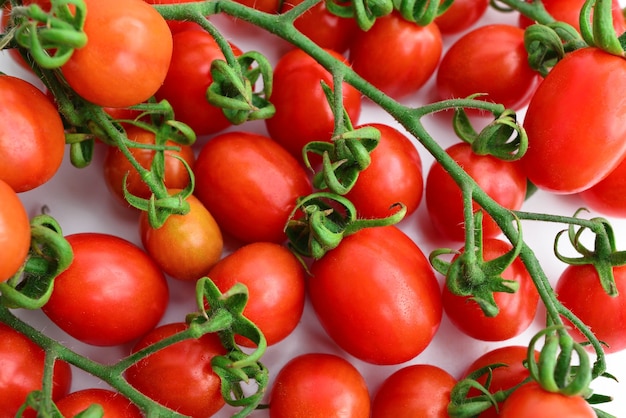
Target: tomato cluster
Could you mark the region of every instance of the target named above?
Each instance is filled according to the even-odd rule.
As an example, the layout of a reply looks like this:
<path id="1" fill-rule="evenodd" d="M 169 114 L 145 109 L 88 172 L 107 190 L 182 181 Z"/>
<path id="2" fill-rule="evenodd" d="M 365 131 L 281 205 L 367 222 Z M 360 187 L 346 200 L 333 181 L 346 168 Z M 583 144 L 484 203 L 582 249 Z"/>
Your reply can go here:
<path id="1" fill-rule="evenodd" d="M 205 23 L 164 19 L 163 15 L 190 1 L 85 1 L 87 43 L 54 71 L 29 72 L 30 52 L 0 62 L 22 76 L 0 74 L 0 283 L 13 283 L 38 246 L 31 242 L 30 216 L 45 204 L 64 227 L 74 260 L 57 278 L 37 320 L 89 359 L 109 354 L 111 364 L 195 328 L 194 309 L 211 320 L 219 307 L 198 303 L 195 283 L 208 276 L 227 300 L 242 283 L 249 298 L 241 313 L 263 333 L 271 382 L 263 399 L 269 417 L 445 417 L 456 400 L 456 386 L 477 371 L 493 365 L 476 380 L 492 393 L 510 390 L 531 376 L 527 367 L 529 334 L 545 325 L 545 312 L 532 267 L 524 264 L 508 229 L 481 209 L 480 198 L 519 215 L 537 202 L 531 190 L 548 199 L 571 199 L 558 203 L 567 208 L 582 206 L 614 218 L 626 218 L 624 191 L 626 60 L 595 47 L 582 47 L 568 53 L 545 75 L 530 65 L 523 30 L 533 23 L 514 12 L 507 16 L 478 0 L 455 0 L 450 8 L 425 26 L 409 21 L 398 9 L 380 18 L 366 31 L 353 19 L 330 13 L 331 4 L 321 1 L 294 21 L 304 48 L 288 45 L 232 16 L 211 15 Z M 126 367 L 119 375 L 142 395 L 182 415 L 200 418 L 231 415 L 216 366 L 235 343 L 249 353 L 260 345 L 245 336 L 211 332 L 166 346 Z M 593 264 L 573 265 L 554 272 L 555 298 L 587 324 L 613 357 L 626 351 L 622 264 L 610 259 L 618 296 L 608 296 Z M 0 322 L 0 417 L 13 417 L 31 391 L 40 390 L 46 354 L 26 336 Z M 240 98 L 238 84 L 225 81 L 215 62 L 240 63 L 237 74 L 254 72 L 254 64 L 242 59 L 253 46 L 267 53 L 273 69 L 270 101 L 275 112 L 263 121 L 236 121 L 209 99 L 218 81 L 225 96 Z M 96 403 L 110 416 L 137 417 L 143 413 L 123 390 L 72 382 L 72 367 L 57 358 L 54 365 L 52 399 L 63 415 L 72 416 Z M 333 194 L 333 177 L 321 169 L 352 172 L 348 158 L 329 163 L 329 148 L 365 128 L 379 133 L 354 186 L 343 194 L 354 206 L 355 220 L 335 222 L 334 216 L 352 215 L 339 199 L 321 208 L 299 200 L 320 191 L 321 201 Z M 479 415 L 525 418 L 542 406 L 545 416 L 596 416 L 583 396 L 552 393 L 531 381 Z M 437 157 L 423 149 L 399 115 L 381 114 L 375 105 L 382 97 L 413 108 L 446 100 L 463 100 L 479 92 L 473 107 L 460 114 L 456 105 L 430 118 L 442 151 Z M 521 113 L 528 149 L 503 154 L 483 146 L 481 135 L 454 124 L 464 122 L 483 127 L 499 117 L 497 103 Z M 318 216 L 328 216 L 302 239 L 309 244 L 328 235 L 339 238 L 318 258 L 295 251 L 288 228 Z M 65 142 L 82 141 L 94 147 L 93 165 L 80 174 L 71 166 Z M 497 273 L 466 275 L 454 284 L 448 274 L 466 254 L 485 270 L 514 254 Z M 581 1 L 544 1 L 546 10 L 581 31 L 567 14 L 582 7 Z M 288 13 L 303 2 L 245 2 L 239 4 L 274 15 Z M 430 251 L 451 247 L 448 273 L 435 268 Z M 350 230 L 354 224 L 390 219 L 404 210 L 402 222 Z M 340 77 L 323 63 L 330 58 L 350 69 Z M 615 13 L 613 25 L 620 34 L 626 27 L 623 15 Z M 58 3 L 24 1 L 47 11 Z M 499 310 L 494 317 L 485 307 L 492 297 Z M 210 32 L 212 24 L 229 35 L 221 39 Z M 467 194 L 474 182 L 484 196 Z M 581 343 L 587 339 L 573 328 L 570 334 Z M 5 8 L 3 26 L 11 28 L 12 23 Z M 450 164 L 460 167 L 466 177 L 451 172 Z M 196 143 L 181 138 L 191 130 Z M 260 94 L 257 80 L 251 92 Z"/>

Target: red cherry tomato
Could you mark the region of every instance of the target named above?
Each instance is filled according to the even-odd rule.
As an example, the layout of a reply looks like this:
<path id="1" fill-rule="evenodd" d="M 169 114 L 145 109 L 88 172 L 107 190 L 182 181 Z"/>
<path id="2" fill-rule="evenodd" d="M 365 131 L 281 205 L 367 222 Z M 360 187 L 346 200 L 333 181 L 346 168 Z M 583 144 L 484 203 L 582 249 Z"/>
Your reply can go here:
<path id="1" fill-rule="evenodd" d="M 442 317 L 441 292 L 431 266 L 419 247 L 396 226 L 363 229 L 345 238 L 339 245 L 320 259 L 313 262 L 307 289 L 313 308 L 321 324 L 328 334 L 343 350 L 364 361 L 375 364 L 398 364 L 414 358 L 428 346 L 439 326 Z"/>
<path id="2" fill-rule="evenodd" d="M 626 158 L 621 163 L 604 178 L 593 186 L 587 189 L 582 191 L 579 195 L 584 202 L 586 207 L 601 214 L 621 218 L 626 218 Z"/>
<path id="3" fill-rule="evenodd" d="M 138 247 L 122 238 L 100 233 L 78 233 L 66 237 L 74 252 L 74 258 L 69 268 L 59 275 L 55 280 L 54 290 L 48 302 L 42 309 L 47 316 L 62 329 L 77 340 L 96 346 L 112 346 L 129 342 L 143 335 L 157 325 L 164 313 L 168 302 L 169 291 L 165 277 L 150 257 Z"/>
<path id="4" fill-rule="evenodd" d="M 317 417 L 368 418 L 370 414 L 370 399 L 365 380 L 358 370 L 344 358 L 332 354 L 318 353 L 308 353 L 296 357 L 287 362 L 277 374 L 271 390 L 268 415 L 272 418 Z"/>
<path id="5" fill-rule="evenodd" d="M 110 390 L 97 388 L 89 388 L 75 391 L 56 402 L 56 406 L 64 417 L 73 417 L 82 412 L 94 404 L 100 405 L 104 413 L 103 418 L 142 418 L 143 415 L 139 409 L 127 399 L 118 393 Z"/>
<path id="6" fill-rule="evenodd" d="M 31 235 L 30 223 L 28 215 L 21 201 L 18 196 L 8 184 L 0 179 L 0 201 L 2 203 L 0 207 L 0 247 L 2 250 L 0 253 L 0 282 L 4 282 L 15 275 L 24 263 L 30 249 Z"/>
<path id="7" fill-rule="evenodd" d="M 504 403 L 499 416 L 501 418 L 551 418 L 556 417 L 581 418 L 594 418 L 597 416 L 595 412 L 582 396 L 566 396 L 562 394 L 553 392 L 549 392 L 541 388 L 537 383 L 532 382 L 522 386 L 511 394 Z"/>
<path id="8" fill-rule="evenodd" d="M 34 189 L 45 183 L 52 178 L 59 168 L 63 159 L 65 148 L 65 136 L 63 124 L 57 109 L 44 93 L 28 82 L 12 76 L 0 75 L 0 89 L 2 96 L 0 103 L 0 120 L 5 121 L 0 126 L 0 152 L 2 159 L 0 166 L 0 179 L 5 181 L 18 193 Z"/>
<path id="9" fill-rule="evenodd" d="M 435 18 L 435 22 L 443 35 L 454 34 L 461 32 L 469 28 L 481 19 L 487 10 L 489 5 L 489 0 L 454 0 L 451 6 L 441 15 Z"/>

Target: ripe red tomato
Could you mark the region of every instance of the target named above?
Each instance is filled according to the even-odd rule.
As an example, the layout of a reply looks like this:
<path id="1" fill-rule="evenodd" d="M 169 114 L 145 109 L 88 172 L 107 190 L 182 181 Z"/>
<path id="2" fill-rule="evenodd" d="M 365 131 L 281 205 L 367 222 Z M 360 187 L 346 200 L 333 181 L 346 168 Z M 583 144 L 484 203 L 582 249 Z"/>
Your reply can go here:
<path id="1" fill-rule="evenodd" d="M 424 181 L 422 171 L 422 162 L 416 147 L 410 139 L 398 130 L 390 126 L 376 123 L 369 125 L 378 129 L 381 134 L 380 142 L 371 154 L 371 163 L 365 170 L 360 173 L 357 182 L 346 196 L 355 206 L 360 217 L 367 218 L 381 218 L 391 215 L 390 206 L 401 201 L 406 207 L 408 216 L 416 210 L 422 199 Z"/>
<path id="2" fill-rule="evenodd" d="M 133 244 L 119 237 L 100 233 L 77 233 L 66 237 L 74 252 L 74 258 L 69 268 L 59 275 L 55 280 L 54 290 L 48 302 L 42 309 L 45 314 L 63 330 L 76 339 L 91 345 L 110 346 L 126 343 L 142 336 L 158 324 L 167 306 L 169 293 L 166 279 L 154 262 L 146 253 Z"/>
<path id="3" fill-rule="evenodd" d="M 520 286 L 516 293 L 495 292 L 494 297 L 500 312 L 494 317 L 487 317 L 476 302 L 467 297 L 454 295 L 445 285 L 442 296 L 444 311 L 453 324 L 464 333 L 476 339 L 486 341 L 503 341 L 515 337 L 527 329 L 534 320 L 538 305 L 539 297 L 533 281 L 521 259 L 516 258 L 512 264 L 502 273 L 501 277 L 506 280 L 516 281 Z M 510 243 L 493 238 L 483 240 L 483 256 L 486 261 L 492 260 L 507 253 L 513 248 Z"/>
<path id="4" fill-rule="evenodd" d="M 0 179 L 0 200 L 2 204 L 0 207 L 0 247 L 2 250 L 0 253 L 0 282 L 3 282 L 14 276 L 24 263 L 30 249 L 31 235 L 30 223 L 28 215 L 21 201 L 18 196 L 8 184 Z"/>
<path id="5" fill-rule="evenodd" d="M 0 75 L 0 89 L 2 96 L 0 103 L 0 120 L 4 121 L 0 126 L 0 152 L 2 159 L 0 166 L 0 179 L 5 181 L 18 193 L 34 189 L 50 180 L 58 170 L 62 162 L 65 149 L 65 136 L 63 124 L 57 109 L 44 93 L 28 82 L 12 76 Z"/>
<path id="6" fill-rule="evenodd" d="M 111 0 L 104 2 L 97 0 L 84 0 L 87 10 L 84 31 L 88 38 L 87 44 L 74 52 L 68 61 L 61 68 L 63 75 L 71 87 L 81 96 L 87 100 L 101 106 L 116 107 L 126 107 L 141 103 L 153 96 L 164 80 L 170 63 L 172 52 L 172 36 L 166 22 L 154 8 L 142 0 Z"/>
<path id="7" fill-rule="evenodd" d="M 210 417 L 223 407 L 225 403 L 220 391 L 221 383 L 220 378 L 212 370 L 211 359 L 217 355 L 222 355 L 226 353 L 217 334 L 209 333 L 197 339 L 189 339 L 176 343 L 158 351 L 143 359 L 126 370 L 125 375 L 128 382 L 138 390 L 155 401 L 172 409 L 181 414 L 197 418 Z M 133 352 L 137 351 L 159 341 L 186 329 L 187 325 L 183 323 L 171 323 L 159 326 L 143 337 L 133 348 Z"/>
<path id="8" fill-rule="evenodd" d="M 501 24 L 492 24 L 479 27 L 466 33 L 452 44 L 443 56 L 437 72 L 436 85 L 439 97 L 443 100 L 453 98 L 464 98 L 476 93 L 487 94 L 476 98 L 501 104 L 507 108 L 518 110 L 527 105 L 540 80 L 539 74 L 530 67 L 524 41 L 524 30 L 511 25 Z"/>
<path id="9" fill-rule="evenodd" d="M 461 32 L 469 28 L 477 22 L 485 13 L 489 5 L 489 0 L 454 0 L 451 6 L 441 15 L 435 18 L 435 22 L 443 35 L 454 34 Z"/>
<path id="10" fill-rule="evenodd" d="M 134 195 L 148 200 L 152 193 L 150 189 L 119 148 L 112 146 L 108 146 L 103 163 L 104 179 L 109 190 L 114 197 L 125 206 L 130 206 L 125 199 L 123 191 L 124 177 L 127 176 L 126 181 L 127 190 Z M 168 140 L 166 145 L 180 147 L 179 151 L 169 150 L 165 152 L 164 184 L 169 189 L 182 189 L 186 187 L 190 180 L 189 174 L 185 166 L 178 158 L 182 158 L 192 169 L 195 162 L 195 155 L 192 146 L 183 146 Z M 125 127 L 128 138 L 140 144 L 150 144 L 154 145 L 155 141 L 154 133 L 135 126 Z M 150 149 L 133 147 L 130 152 L 143 168 L 149 169 L 156 153 Z"/>
<path id="11" fill-rule="evenodd" d="M 307 286 L 309 296 L 316 314 L 327 333 L 342 349 L 361 360 L 375 364 L 398 364 L 414 358 L 428 346 L 439 326 L 442 315 L 441 292 L 432 268 L 419 247 L 405 234 L 395 226 L 363 229 L 343 239 L 340 245 L 312 264 Z"/>
<path id="12" fill-rule="evenodd" d="M 0 382 L 0 418 L 14 418 L 16 413 L 25 401 L 28 394 L 35 390 L 41 390 L 43 377 L 45 352 L 38 346 L 22 334 L 0 322 Z M 57 361 L 54 366 L 53 389 L 52 396 L 54 401 L 66 395 L 70 389 L 72 378 L 72 372 L 70 366 L 66 362 Z M 24 417 L 35 417 L 35 413 L 30 407 Z"/>
<path id="13" fill-rule="evenodd" d="M 576 50 L 557 63 L 539 86 L 530 102 L 523 124 L 528 136 L 528 150 L 521 160 L 530 181 L 540 188 L 557 193 L 567 194 L 579 192 L 593 186 L 605 177 L 619 164 L 626 154 L 626 124 L 622 123 L 622 118 L 626 111 L 626 101 L 622 100 L 626 92 L 626 61 L 596 48 L 589 47 Z"/>
<path id="14" fill-rule="evenodd" d="M 499 417 L 502 418 L 552 418 L 556 417 L 581 418 L 594 418 L 597 416 L 595 412 L 582 396 L 566 396 L 562 394 L 553 392 L 549 392 L 543 389 L 535 382 L 531 382 L 515 390 L 507 399 L 503 404 Z"/>
<path id="15" fill-rule="evenodd" d="M 602 289 L 597 270 L 591 265 L 570 265 L 564 270 L 556 284 L 555 290 L 561 303 L 570 310 L 593 331 L 596 337 L 608 345 L 604 348 L 606 353 L 613 353 L 626 349 L 626 266 L 618 266 L 613 268 L 613 272 L 617 289 L 619 293 L 615 298 L 610 296 Z M 586 340 L 579 331 L 571 326 L 570 331 L 575 340 L 582 342 Z"/>
<path id="16" fill-rule="evenodd" d="M 579 193 L 579 195 L 590 210 L 596 211 L 604 215 L 622 218 L 626 218 L 626 159 L 625 159 L 602 180 L 589 188 Z"/>
<path id="17" fill-rule="evenodd" d="M 274 418 L 302 418 L 306 417 L 315 418 L 337 417 L 348 418 L 366 418 L 370 416 L 370 399 L 365 380 L 358 370 L 344 358 L 332 354 L 320 353 L 307 353 L 296 357 L 287 362 L 276 376 L 271 390 L 269 406 L 269 417 Z"/>
<path id="18" fill-rule="evenodd" d="M 399 99 L 418 91 L 434 73 L 439 63 L 443 48 L 441 33 L 434 22 L 425 26 L 420 26 L 406 20 L 396 11 L 384 17 L 378 18 L 372 28 L 366 31 L 358 31 L 349 49 L 349 60 L 355 72 L 391 97 Z"/>
<path id="19" fill-rule="evenodd" d="M 247 6 L 263 12 L 276 14 L 279 11 L 283 1 L 277 0 L 236 0 L 237 2 Z"/>
<path id="20" fill-rule="evenodd" d="M 505 161 L 489 155 L 478 155 L 473 152 L 470 145 L 464 142 L 460 142 L 447 149 L 448 154 L 461 165 L 464 169 L 490 197 L 503 206 L 512 210 L 519 210 L 524 201 L 526 192 L 526 177 L 518 163 Z M 435 229 L 446 239 L 463 242 L 465 235 L 462 196 L 461 189 L 439 163 L 435 162 L 431 167 L 426 179 L 425 196 L 429 217 Z M 492 218 L 484 215 L 482 226 L 484 237 L 494 237 L 501 233 L 500 229 Z M 474 212 L 480 208 L 474 202 Z"/>
<path id="21" fill-rule="evenodd" d="M 147 252 L 165 273 L 178 280 L 195 281 L 206 275 L 209 271 L 221 258 L 223 247 L 223 238 L 217 223 L 211 214 L 195 196 L 191 195 L 186 199 L 190 206 L 190 211 L 185 215 L 171 215 L 161 227 L 153 229 L 150 225 L 147 212 L 142 211 L 139 220 L 141 241 Z"/>
<path id="22" fill-rule="evenodd" d="M 249 300 L 243 311 L 244 316 L 256 324 L 264 335 L 268 345 L 272 345 L 286 338 L 296 327 L 299 323 L 303 312 L 305 300 L 305 271 L 299 260 L 286 248 L 276 243 L 264 242 L 258 242 L 242 246 L 218 262 L 210 271 L 208 276 L 222 292 L 225 292 L 238 282 L 247 286 L 249 293 Z M 247 347 L 255 346 L 252 342 L 240 336 L 236 336 L 236 342 Z"/>
<path id="23" fill-rule="evenodd" d="M 448 418 L 447 408 L 450 401 L 450 394 L 452 389 L 458 381 L 446 371 L 436 366 L 427 364 L 415 364 L 401 368 L 386 378 L 375 394 L 372 404 L 372 418 L 385 418 L 389 417 L 400 418 Z"/>
<path id="24" fill-rule="evenodd" d="M 110 417 L 113 418 L 142 418 L 143 415 L 139 409 L 127 399 L 118 393 L 110 390 L 97 388 L 90 388 L 76 391 L 69 394 L 56 402 L 56 406 L 64 417 L 73 417 L 85 410 L 93 404 L 97 404 L 102 407 L 104 414 L 104 418 Z"/>
<path id="25" fill-rule="evenodd" d="M 302 148 L 311 141 L 330 141 L 334 128 L 334 117 L 320 83 L 323 81 L 332 88 L 333 83 L 331 74 L 311 57 L 299 49 L 294 49 L 283 55 L 279 60 L 274 69 L 273 91 L 271 100 L 276 110 L 274 116 L 265 120 L 266 126 L 270 137 L 290 152 L 299 162 L 302 158 Z M 361 110 L 361 93 L 351 86 L 344 82 L 342 86 L 344 106 L 352 122 L 358 121 Z M 345 58 L 337 52 L 330 50 L 325 50 L 338 60 L 345 62 Z"/>
<path id="26" fill-rule="evenodd" d="M 218 222 L 222 232 L 244 242 L 267 241 L 280 243 L 286 240 L 286 236 L 283 230 L 298 197 L 310 194 L 312 188 L 306 172 L 290 154 L 274 141 L 263 135 L 237 131 L 225 133 L 214 137 L 203 146 L 198 156 L 194 170 L 196 177 L 196 195 Z"/>
<path id="27" fill-rule="evenodd" d="M 157 100 L 167 100 L 173 108 L 176 119 L 189 125 L 198 136 L 213 134 L 230 126 L 230 122 L 223 113 L 221 108 L 209 104 L 206 97 L 206 92 L 213 80 L 210 70 L 212 62 L 219 59 L 224 60 L 224 55 L 214 38 L 204 30 L 185 30 L 174 34 L 173 39 L 173 48 L 171 64 L 164 81 L 156 93 Z M 242 52 L 235 46 L 230 44 L 237 56 Z"/>

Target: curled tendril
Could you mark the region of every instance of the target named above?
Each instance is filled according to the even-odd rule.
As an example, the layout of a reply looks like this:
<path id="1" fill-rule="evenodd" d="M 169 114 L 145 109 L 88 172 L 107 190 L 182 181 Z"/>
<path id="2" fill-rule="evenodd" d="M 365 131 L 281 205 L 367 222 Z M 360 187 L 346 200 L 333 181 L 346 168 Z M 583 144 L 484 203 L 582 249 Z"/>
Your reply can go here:
<path id="1" fill-rule="evenodd" d="M 399 11 L 403 18 L 409 21 L 414 22 L 420 26 L 425 26 L 433 22 L 436 17 L 444 13 L 452 4 L 454 0 L 393 0 L 395 9 Z"/>
<path id="2" fill-rule="evenodd" d="M 601 49 L 611 54 L 619 56 L 624 56 L 624 50 L 616 33 L 613 25 L 612 8 L 612 0 L 586 0 L 581 10 L 579 23 L 582 37 L 587 44 Z M 593 9 L 593 19 L 591 15 Z"/>
<path id="3" fill-rule="evenodd" d="M 532 68 L 544 77 L 549 73 L 550 69 L 568 53 L 580 48 L 586 47 L 587 43 L 583 40 L 578 31 L 572 26 L 564 22 L 553 22 L 546 24 L 534 24 L 525 29 L 524 38 L 525 47 L 528 53 L 528 61 L 531 68 Z"/>

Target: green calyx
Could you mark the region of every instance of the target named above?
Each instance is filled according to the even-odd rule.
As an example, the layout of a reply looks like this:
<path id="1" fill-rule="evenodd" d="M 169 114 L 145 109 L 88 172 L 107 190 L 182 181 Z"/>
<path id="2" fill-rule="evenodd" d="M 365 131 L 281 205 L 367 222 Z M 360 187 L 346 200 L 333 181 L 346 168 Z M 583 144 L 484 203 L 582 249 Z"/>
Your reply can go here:
<path id="1" fill-rule="evenodd" d="M 361 30 L 366 31 L 370 29 L 374 24 L 377 18 L 383 17 L 388 15 L 394 10 L 394 5 L 392 0 L 357 0 L 349 2 L 342 0 L 326 0 L 326 7 L 331 13 L 344 18 L 354 18 Z"/>

